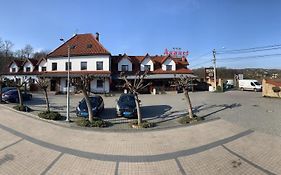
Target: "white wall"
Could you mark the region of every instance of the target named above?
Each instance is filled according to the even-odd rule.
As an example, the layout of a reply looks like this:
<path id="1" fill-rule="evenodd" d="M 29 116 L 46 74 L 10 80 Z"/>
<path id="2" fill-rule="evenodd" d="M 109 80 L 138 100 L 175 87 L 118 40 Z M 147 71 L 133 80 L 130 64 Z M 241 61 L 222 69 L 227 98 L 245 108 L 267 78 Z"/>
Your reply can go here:
<path id="1" fill-rule="evenodd" d="M 70 61 L 72 65 L 72 71 L 80 71 L 81 66 L 81 62 L 87 62 L 87 71 L 96 71 L 96 62 L 99 61 L 103 61 L 103 71 L 109 71 L 110 69 L 110 60 L 109 55 L 101 55 L 97 56 L 80 56 L 70 57 Z M 59 57 L 57 58 L 48 58 L 47 69 L 47 71 L 52 71 L 52 63 L 57 62 L 57 71 L 65 71 L 65 64 L 68 60 L 68 58 L 66 57 Z"/>
<path id="2" fill-rule="evenodd" d="M 16 72 L 18 72 L 18 68 L 19 69 L 17 65 L 14 63 L 12 63 L 10 67 L 10 72 L 12 72 L 12 68 L 15 68 L 16 70 Z"/>
<path id="3" fill-rule="evenodd" d="M 104 93 L 104 92 L 108 93 L 110 89 L 109 78 L 106 78 L 103 84 L 104 85 L 103 88 L 97 88 L 97 82 L 98 78 L 93 80 L 92 79 L 90 86 L 91 84 L 91 92 L 98 93 Z M 65 92 L 67 91 L 66 84 L 66 78 L 61 78 L 60 81 L 60 88 L 59 88 L 61 92 Z M 71 86 L 70 89 L 71 93 L 75 88 L 74 86 Z"/>
<path id="4" fill-rule="evenodd" d="M 23 71 L 26 72 L 26 68 L 29 67 L 30 67 L 30 71 L 31 73 L 34 69 L 34 66 L 32 65 L 30 61 L 28 61 L 24 64 L 23 69 Z"/>
<path id="5" fill-rule="evenodd" d="M 44 60 L 42 60 L 39 65 L 38 70 L 39 68 L 39 72 L 42 72 L 42 67 L 47 67 L 47 62 Z"/>
<path id="6" fill-rule="evenodd" d="M 148 56 L 147 58 L 145 58 L 142 62 L 140 66 L 141 66 L 141 71 L 144 71 L 144 66 L 146 65 L 150 65 L 150 71 L 154 71 L 154 65 L 152 61 Z"/>
<path id="7" fill-rule="evenodd" d="M 176 65 L 174 61 L 172 59 L 168 58 L 162 65 L 162 70 L 166 70 L 166 65 L 172 65 L 172 70 L 175 71 L 176 69 Z"/>
<path id="8" fill-rule="evenodd" d="M 132 64 L 130 60 L 126 58 L 121 58 L 123 59 L 119 61 L 118 66 L 118 71 L 122 71 L 122 65 L 128 65 L 128 71 L 132 71 Z"/>

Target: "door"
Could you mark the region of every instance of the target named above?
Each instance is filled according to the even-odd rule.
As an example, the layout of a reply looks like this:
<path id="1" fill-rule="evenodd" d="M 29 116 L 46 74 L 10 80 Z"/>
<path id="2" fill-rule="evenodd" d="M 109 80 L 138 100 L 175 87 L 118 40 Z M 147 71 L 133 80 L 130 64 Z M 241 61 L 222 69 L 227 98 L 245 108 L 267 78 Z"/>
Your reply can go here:
<path id="1" fill-rule="evenodd" d="M 51 80 L 50 92 L 51 91 L 56 91 L 56 87 L 57 81 L 55 80 Z"/>

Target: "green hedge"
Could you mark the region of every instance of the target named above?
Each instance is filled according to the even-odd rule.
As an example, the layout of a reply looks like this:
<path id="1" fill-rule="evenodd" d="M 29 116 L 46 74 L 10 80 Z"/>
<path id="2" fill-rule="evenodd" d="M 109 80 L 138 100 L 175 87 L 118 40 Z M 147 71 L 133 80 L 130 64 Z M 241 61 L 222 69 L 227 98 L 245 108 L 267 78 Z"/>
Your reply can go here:
<path id="1" fill-rule="evenodd" d="M 30 112 L 31 110 L 32 109 L 27 106 L 23 105 L 24 106 L 18 105 L 15 106 L 13 106 L 13 109 L 20 111 L 26 112 Z"/>
<path id="2" fill-rule="evenodd" d="M 143 120 L 140 126 L 138 127 L 141 128 L 151 128 L 156 126 L 156 123 L 150 122 L 146 121 L 148 120 Z M 137 126 L 138 124 L 138 120 L 135 120 L 129 124 L 132 128 L 133 125 Z"/>
<path id="3" fill-rule="evenodd" d="M 199 117 L 195 115 L 194 115 L 192 119 L 191 120 L 188 116 L 184 116 L 180 118 L 179 118 L 178 122 L 182 124 L 186 124 L 194 122 L 196 122 L 204 120 L 204 118 L 203 117 Z"/>
<path id="4" fill-rule="evenodd" d="M 63 118 L 60 114 L 60 113 L 53 111 L 43 111 L 45 112 L 41 112 L 37 115 L 41 118 L 43 118 L 49 120 L 62 120 Z"/>
<path id="5" fill-rule="evenodd" d="M 111 126 L 111 123 L 107 121 L 101 120 L 103 119 L 95 118 L 94 117 L 93 122 L 91 122 L 87 119 L 89 118 L 80 118 L 74 122 L 79 126 L 84 127 L 98 127 L 100 128 L 107 127 Z"/>

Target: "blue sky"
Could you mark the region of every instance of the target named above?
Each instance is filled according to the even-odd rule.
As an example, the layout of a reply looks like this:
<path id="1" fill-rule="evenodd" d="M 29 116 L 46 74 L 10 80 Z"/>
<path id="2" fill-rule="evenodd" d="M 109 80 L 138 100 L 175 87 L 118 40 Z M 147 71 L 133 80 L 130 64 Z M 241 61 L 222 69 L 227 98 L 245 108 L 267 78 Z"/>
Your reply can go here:
<path id="1" fill-rule="evenodd" d="M 201 56 L 215 48 L 220 51 L 223 47 L 227 50 L 263 46 L 277 44 L 281 44 L 281 1 L 275 0 L 140 0 L 105 0 L 101 1 L 89 0 L 40 0 L 27 0 L 23 1 L 19 0 L 12 0 L 6 1 L 2 0 L 1 4 L 0 27 L 0 36 L 3 40 L 7 39 L 12 41 L 15 44 L 14 49 L 22 48 L 26 44 L 30 44 L 37 50 L 52 50 L 60 44 L 59 37 L 69 38 L 75 33 L 92 33 L 99 32 L 102 44 L 113 54 L 126 53 L 130 55 L 159 54 L 163 54 L 165 48 L 181 47 L 184 50 L 189 50 L 190 67 L 210 66 L 212 55 Z M 235 67 L 233 68 L 248 67 L 281 68 L 280 56 L 262 58 L 225 61 L 218 61 L 218 66 Z M 217 58 L 234 57 L 238 55 L 218 55 Z M 261 55 L 269 53 L 260 52 L 251 54 Z M 281 49 L 273 51 L 276 53 L 281 53 Z"/>

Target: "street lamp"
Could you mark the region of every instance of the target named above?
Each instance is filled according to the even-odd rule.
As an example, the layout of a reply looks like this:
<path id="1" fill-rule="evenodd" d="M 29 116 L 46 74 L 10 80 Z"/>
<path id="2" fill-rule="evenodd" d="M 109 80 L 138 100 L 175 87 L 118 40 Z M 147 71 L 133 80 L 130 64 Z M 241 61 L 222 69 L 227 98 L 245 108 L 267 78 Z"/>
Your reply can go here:
<path id="1" fill-rule="evenodd" d="M 67 45 L 68 53 L 68 58 L 67 73 L 67 110 L 66 121 L 68 122 L 70 121 L 69 117 L 70 111 L 70 45 Z M 65 43 L 65 41 L 62 37 L 60 40 L 61 41 L 64 43 Z"/>

